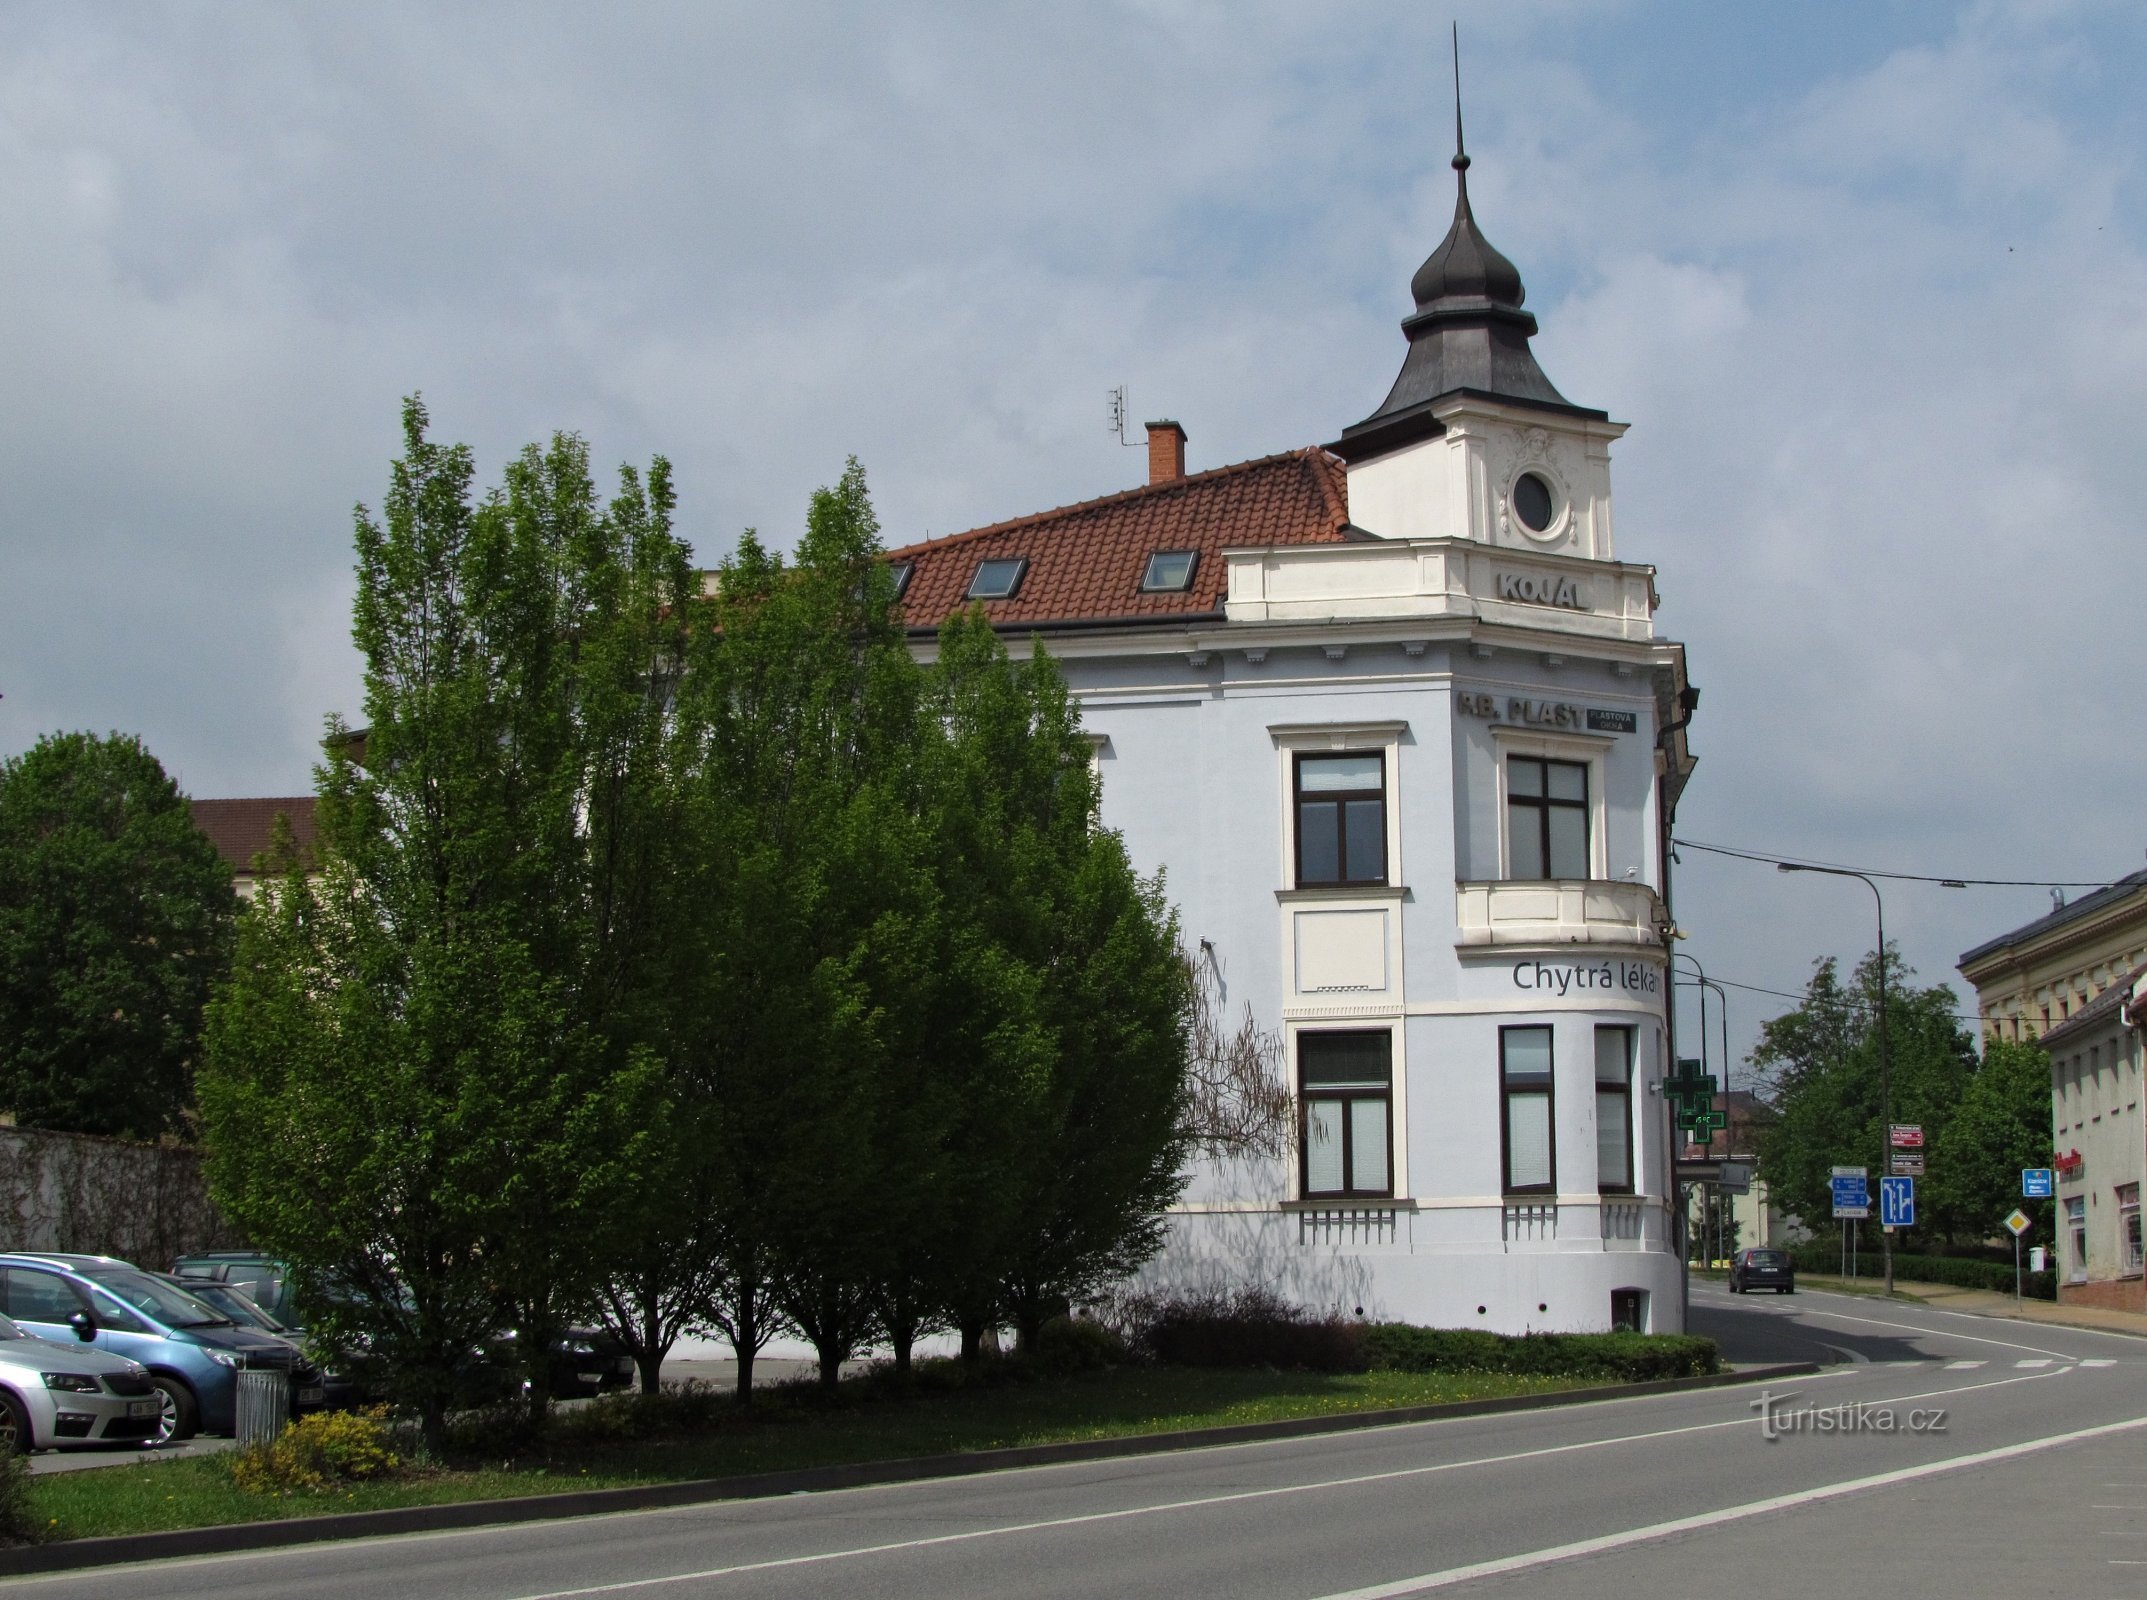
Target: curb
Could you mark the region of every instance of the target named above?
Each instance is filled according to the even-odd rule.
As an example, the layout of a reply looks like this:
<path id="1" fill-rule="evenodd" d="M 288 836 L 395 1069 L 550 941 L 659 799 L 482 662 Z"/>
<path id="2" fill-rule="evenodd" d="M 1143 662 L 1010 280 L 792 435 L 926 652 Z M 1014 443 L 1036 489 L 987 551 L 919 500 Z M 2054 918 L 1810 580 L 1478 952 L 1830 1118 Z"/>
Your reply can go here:
<path id="1" fill-rule="evenodd" d="M 78 1570 L 115 1564 L 270 1549 L 312 1543 L 540 1521 L 972 1475 L 1024 1467 L 1171 1453 L 1176 1451 L 1347 1432 L 1412 1423 L 1526 1411 L 1814 1375 L 1822 1369 L 1812 1362 L 1742 1369 L 1705 1376 L 1234 1425 L 1096 1440 L 1014 1447 L 638 1486 L 317 1516 L 173 1531 L 83 1539 L 0 1551 L 0 1577 Z"/>

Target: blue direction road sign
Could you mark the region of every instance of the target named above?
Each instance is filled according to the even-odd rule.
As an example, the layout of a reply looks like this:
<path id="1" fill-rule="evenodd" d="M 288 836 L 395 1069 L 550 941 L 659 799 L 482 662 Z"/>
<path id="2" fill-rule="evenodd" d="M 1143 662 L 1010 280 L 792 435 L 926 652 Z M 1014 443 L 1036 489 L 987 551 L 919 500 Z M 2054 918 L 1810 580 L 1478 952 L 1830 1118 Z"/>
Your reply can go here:
<path id="1" fill-rule="evenodd" d="M 1914 1179 L 1909 1177 L 1884 1176 L 1880 1180 L 1881 1216 L 1882 1225 L 1890 1227 L 1912 1227 L 1915 1223 Z"/>
<path id="2" fill-rule="evenodd" d="M 1833 1215 L 1835 1219 L 1868 1217 L 1870 1208 L 1869 1195 L 1866 1178 L 1862 1175 L 1836 1175 L 1831 1180 Z"/>
<path id="3" fill-rule="evenodd" d="M 2022 1169 L 2022 1194 L 2024 1198 L 2051 1198 L 2054 1193 L 2053 1173 L 2051 1168 Z"/>

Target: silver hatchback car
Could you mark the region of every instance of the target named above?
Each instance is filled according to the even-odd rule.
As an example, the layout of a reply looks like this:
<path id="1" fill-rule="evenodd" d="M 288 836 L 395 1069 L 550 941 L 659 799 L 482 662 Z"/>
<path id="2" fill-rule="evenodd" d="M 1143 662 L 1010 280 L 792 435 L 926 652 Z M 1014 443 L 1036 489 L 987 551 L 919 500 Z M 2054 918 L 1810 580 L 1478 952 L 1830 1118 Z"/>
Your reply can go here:
<path id="1" fill-rule="evenodd" d="M 0 1452 L 22 1453 L 37 1448 L 61 1448 L 152 1439 L 157 1431 L 162 1401 L 147 1369 L 132 1360 L 91 1348 L 63 1345 L 32 1337 L 7 1318 L 0 1315 Z"/>

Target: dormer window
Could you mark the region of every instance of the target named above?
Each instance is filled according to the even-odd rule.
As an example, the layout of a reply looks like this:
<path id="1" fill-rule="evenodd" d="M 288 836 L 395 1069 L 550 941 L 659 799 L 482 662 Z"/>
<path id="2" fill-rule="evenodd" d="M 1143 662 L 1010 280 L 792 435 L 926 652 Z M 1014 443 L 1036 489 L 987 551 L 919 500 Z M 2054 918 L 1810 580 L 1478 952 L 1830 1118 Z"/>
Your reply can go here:
<path id="1" fill-rule="evenodd" d="M 980 562 L 974 573 L 966 594 L 968 599 L 989 599 L 1012 598 L 1018 590 L 1028 563 L 1025 557 L 987 559 Z"/>
<path id="2" fill-rule="evenodd" d="M 1150 556 L 1140 586 L 1142 593 L 1182 592 L 1189 588 L 1197 560 L 1197 551 L 1158 551 Z"/>
<path id="3" fill-rule="evenodd" d="M 900 600 L 904 595 L 914 570 L 914 564 L 910 562 L 897 562 L 889 564 L 893 583 L 893 594 L 895 599 Z"/>

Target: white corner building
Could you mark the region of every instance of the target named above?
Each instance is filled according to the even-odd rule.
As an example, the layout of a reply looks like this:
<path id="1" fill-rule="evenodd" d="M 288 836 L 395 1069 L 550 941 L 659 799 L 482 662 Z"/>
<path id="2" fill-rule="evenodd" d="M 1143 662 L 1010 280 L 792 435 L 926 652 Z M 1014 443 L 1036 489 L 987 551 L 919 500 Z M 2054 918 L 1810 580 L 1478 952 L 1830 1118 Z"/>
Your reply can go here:
<path id="1" fill-rule="evenodd" d="M 1298 1302 L 1371 1317 L 1497 1331 L 1681 1330 L 1669 1113 L 1659 1091 L 1667 1049 L 1668 843 L 1674 807 L 1693 767 L 1685 732 L 1694 703 L 1681 646 L 1656 636 L 1654 568 L 1617 559 L 1609 455 L 1624 426 L 1562 397 L 1535 362 L 1519 273 L 1476 228 L 1461 154 L 1453 229 L 1413 278 L 1406 358 L 1386 400 L 1332 443 L 1188 476 L 1177 423 L 1149 424 L 1150 482 L 1131 491 L 891 552 L 920 651 L 947 613 L 980 602 L 1018 654 L 1040 637 L 1065 671 L 1097 750 L 1102 812 L 1144 871 L 1163 868 L 1189 944 L 1217 965 L 1231 1021 L 1245 1011 L 1279 1039 L 1298 1114 L 1285 1154 L 1200 1162 L 1147 1276 L 1160 1284 L 1265 1285 Z"/>

